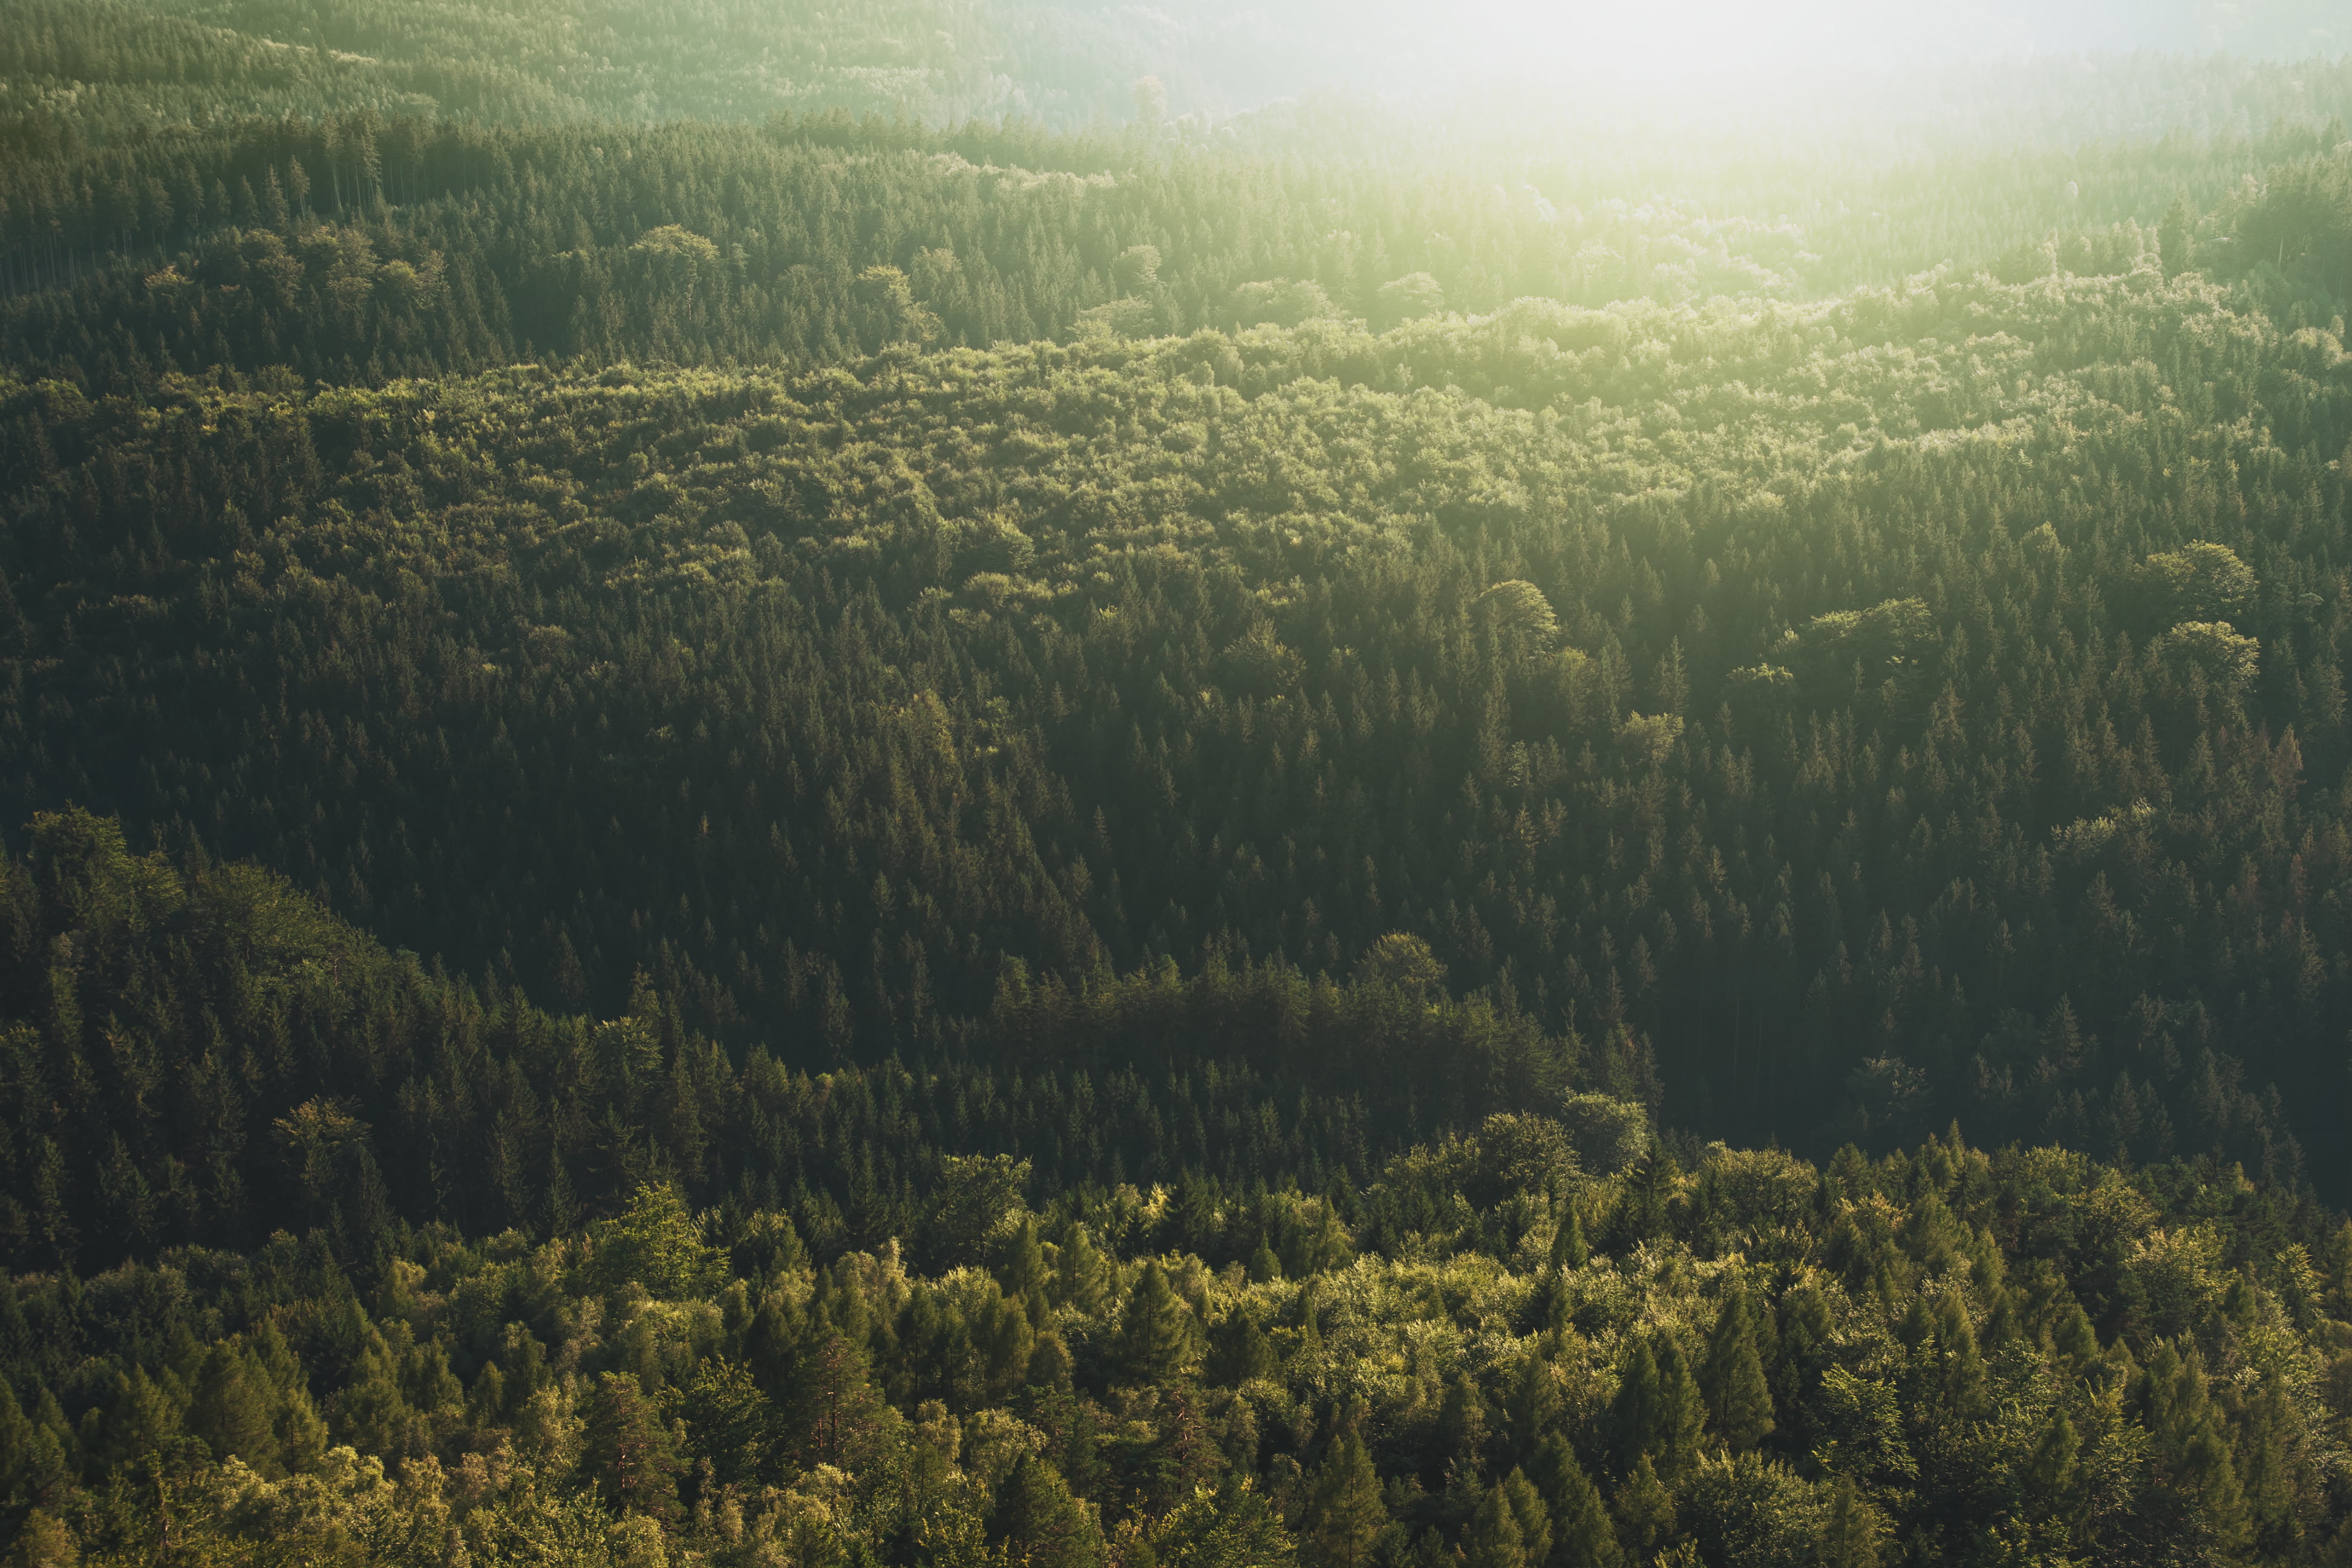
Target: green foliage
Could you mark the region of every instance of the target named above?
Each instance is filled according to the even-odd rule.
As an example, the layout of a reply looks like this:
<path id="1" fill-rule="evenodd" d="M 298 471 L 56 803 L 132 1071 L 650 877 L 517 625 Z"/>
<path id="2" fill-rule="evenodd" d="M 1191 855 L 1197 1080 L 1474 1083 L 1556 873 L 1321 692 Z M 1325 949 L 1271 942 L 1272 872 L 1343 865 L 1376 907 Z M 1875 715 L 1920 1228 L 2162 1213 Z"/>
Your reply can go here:
<path id="1" fill-rule="evenodd" d="M 2156 552 L 2142 563 L 2137 573 L 2137 585 L 2161 623 L 2235 621 L 2252 607 L 2258 583 L 2252 571 L 2227 546 L 2209 541 L 2194 541 L 2179 550 Z"/>
<path id="2" fill-rule="evenodd" d="M 713 1292 L 723 1277 L 720 1255 L 704 1241 L 700 1224 L 688 1209 L 676 1186 L 666 1182 L 640 1184 L 619 1216 L 590 1226 L 589 1268 L 599 1288 L 611 1293 L 635 1287 L 666 1300 L 697 1296 Z"/>
<path id="3" fill-rule="evenodd" d="M 1310 1479 L 1300 1531 L 1316 1568 L 1358 1568 L 1370 1561 L 1372 1550 L 1390 1522 L 1378 1476 L 1362 1438 L 1351 1431 L 1341 1434 Z"/>
<path id="4" fill-rule="evenodd" d="M 1899 132 L 1841 105 L 1804 134 L 1712 150 L 1661 115 L 1497 97 L 1449 127 L 1341 99 L 1203 117 L 1379 30 L 1266 14 L 1020 21 L 997 2 L 848 8 L 276 7 L 273 0 L 32 0 L 0 49 L 0 1546 L 13 1562 L 1255 1567 L 2322 1561 L 2343 1546 L 2352 1267 L 2338 1094 L 2352 964 L 2347 483 L 2345 65 L 2148 60 L 1945 78 Z"/>
<path id="5" fill-rule="evenodd" d="M 1721 1443 L 1737 1454 L 1750 1449 L 1774 1428 L 1772 1404 L 1744 1291 L 1735 1289 L 1726 1299 L 1715 1324 L 1698 1375 L 1713 1432 Z"/>
<path id="6" fill-rule="evenodd" d="M 607 1372 L 599 1377 L 587 1397 L 580 1462 L 583 1475 L 616 1510 L 666 1519 L 677 1510 L 677 1479 L 683 1464 L 654 1403 L 647 1399 L 632 1376 Z"/>
<path id="7" fill-rule="evenodd" d="M 1163 1384 L 1180 1375 L 1198 1356 L 1199 1326 L 1189 1307 L 1176 1295 L 1160 1261 L 1154 1258 L 1143 1264 L 1121 1310 L 1111 1350 L 1111 1363 L 1119 1381 L 1142 1385 Z"/>

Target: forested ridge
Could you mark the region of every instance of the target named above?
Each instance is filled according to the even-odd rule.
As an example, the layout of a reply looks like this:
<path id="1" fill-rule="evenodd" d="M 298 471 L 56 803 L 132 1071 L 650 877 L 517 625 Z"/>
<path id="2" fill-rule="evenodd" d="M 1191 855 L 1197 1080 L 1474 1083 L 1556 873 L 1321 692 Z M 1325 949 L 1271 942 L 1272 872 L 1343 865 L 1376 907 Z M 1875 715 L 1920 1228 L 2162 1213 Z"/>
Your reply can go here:
<path id="1" fill-rule="evenodd" d="M 675 964 L 705 1028 L 819 1066 L 953 1042 L 1015 963 L 1068 983 L 1223 948 L 1344 976 L 1391 931 L 1426 941 L 1457 988 L 1486 990 L 1557 1034 L 1654 1051 L 1683 1113 L 1750 1138 L 1832 1136 L 1825 1111 L 1911 1133 L 1960 1112 L 2002 1136 L 2067 1138 L 2117 1156 L 2210 1147 L 2293 1174 L 2297 1122 L 2264 1089 L 2331 1115 L 2344 1037 L 2343 350 L 2331 329 L 2284 330 L 2143 249 L 2125 272 L 2014 283 L 1944 276 L 1819 307 L 1706 312 L 1530 305 L 1372 333 L 1344 324 L 883 359 L 803 375 L 617 368 L 572 381 L 530 373 L 304 394 L 173 386 L 97 402 L 51 382 L 10 395 L 11 800 L 82 799 L 267 859 L 393 938 L 572 1005 L 615 1005 L 637 964 Z"/>
<path id="2" fill-rule="evenodd" d="M 1087 8 L 360 7 L 106 2 L 31 7 L 0 48 L 0 1545 L 13 1565 L 191 1562 L 1383 1568 L 2352 1562 L 2352 1173 L 2340 1129 L 2352 1063 L 2352 582 L 2345 489 L 2352 464 L 2352 65 L 2142 58 L 1899 74 L 1746 133 L 1731 100 L 1689 114 L 1513 94 L 1443 110 L 1339 95 L 1258 107 L 1311 12 L 1118 18 Z"/>
<path id="3" fill-rule="evenodd" d="M 1438 998 L 1408 972 L 1315 988 L 1276 970 L 1146 978 L 1074 1005 L 1000 998 L 996 1064 L 797 1073 L 757 1049 L 738 1068 L 648 981 L 614 1018 L 556 1017 L 387 953 L 270 874 L 196 856 L 131 855 L 111 821 L 44 816 L 0 889 L 10 1148 L 31 1158 L 9 1228 L 49 1268 L 0 1283 L 0 1481 L 19 1502 L 19 1559 L 160 1562 L 948 1563 L 1863 1563 L 1887 1561 L 2333 1561 L 2330 1486 L 2352 1379 L 2352 1225 L 2214 1158 L 2122 1170 L 2052 1146 L 1988 1155 L 1948 1135 L 1874 1162 L 1851 1146 L 1822 1169 L 1780 1152 L 1662 1144 L 1634 1101 L 1559 1089 L 1558 1046 Z M 1181 1018 L 1192 1041 L 1237 1024 L 1294 1042 L 1389 1040 L 1499 1110 L 1405 1149 L 1381 1123 L 1302 1094 L 1289 1121 L 1248 1064 L 1088 1080 L 1011 1068 L 1049 1012 L 1068 1045 Z M 1118 1178 L 1120 1160 L 1181 1175 L 1144 1188 Z M 70 1262 L 132 1254 L 85 1277 Z"/>

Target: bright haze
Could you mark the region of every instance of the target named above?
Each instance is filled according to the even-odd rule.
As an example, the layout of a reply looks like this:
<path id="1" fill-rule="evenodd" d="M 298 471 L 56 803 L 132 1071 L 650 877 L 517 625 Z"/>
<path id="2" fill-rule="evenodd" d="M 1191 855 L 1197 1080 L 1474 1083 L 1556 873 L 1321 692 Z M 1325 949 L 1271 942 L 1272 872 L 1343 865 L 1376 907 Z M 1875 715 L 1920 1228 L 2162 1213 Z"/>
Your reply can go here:
<path id="1" fill-rule="evenodd" d="M 1637 82 L 1697 77 L 1732 78 L 1820 68 L 1926 62 L 2021 62 L 2055 55 L 2151 51 L 2288 58 L 2352 50 L 2352 8 L 2318 0 L 2248 0 L 2241 5 L 2204 0 L 2084 0 L 2041 5 L 2009 0 L 1938 4 L 1929 0 L 1801 0 L 1795 4 L 1743 4 L 1738 0 L 1693 0 L 1675 5 L 1612 5 L 1590 0 L 1473 0 L 1433 7 L 1387 3 L 1348 6 L 1312 27 L 1317 43 L 1297 62 L 1307 74 L 1384 90 L 1408 90 L 1498 77 L 1620 78 Z"/>

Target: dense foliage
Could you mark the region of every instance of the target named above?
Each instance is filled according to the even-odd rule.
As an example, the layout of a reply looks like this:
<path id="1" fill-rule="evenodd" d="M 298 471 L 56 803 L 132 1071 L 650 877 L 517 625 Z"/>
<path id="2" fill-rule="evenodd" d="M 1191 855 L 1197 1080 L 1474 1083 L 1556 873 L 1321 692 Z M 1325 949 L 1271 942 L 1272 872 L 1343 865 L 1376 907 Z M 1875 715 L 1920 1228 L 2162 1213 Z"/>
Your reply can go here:
<path id="1" fill-rule="evenodd" d="M 7 406 L 10 810 L 82 799 L 276 866 L 388 936 L 568 1005 L 618 1007 L 635 966 L 671 965 L 701 1029 L 813 1068 L 961 1040 L 1015 963 L 1068 984 L 1220 949 L 1344 977 L 1391 931 L 1425 940 L 1453 980 L 1610 1056 L 1656 1050 L 1677 1120 L 1748 1137 L 1915 1133 L 1958 1113 L 1989 1136 L 2072 1140 L 2114 1158 L 2217 1148 L 2285 1176 L 2295 1137 L 2333 1116 L 2347 977 L 2343 471 L 2352 393 L 2333 329 L 2284 329 L 2195 270 L 2168 278 L 2146 236 L 2105 275 L 1935 277 L 1817 306 L 1515 308 L 1371 333 L 1343 323 L 877 359 L 851 372 L 518 371 L 368 391 L 245 390 L 170 380 L 131 398 L 18 383 Z"/>
<path id="2" fill-rule="evenodd" d="M 47 817 L 7 883 L 6 1114 L 37 1209 L 8 1215 L 17 1249 L 132 1262 L 0 1279 L 0 1484 L 18 1505 L 20 1561 L 662 1563 L 681 1551 L 712 1563 L 1835 1563 L 2307 1561 L 2338 1537 L 2332 1483 L 2352 1394 L 2352 1228 L 2210 1159 L 2124 1171 L 2052 1147 L 1988 1155 L 1946 1137 L 1874 1163 L 1851 1148 L 1822 1170 L 1784 1154 L 1661 1144 L 1636 1105 L 1532 1077 L 1492 1083 L 1500 1110 L 1459 1133 L 1298 1184 L 1319 1148 L 1366 1145 L 1343 1120 L 1286 1144 L 1279 1109 L 1233 1079 L 1122 1080 L 1005 1086 L 982 1068 L 793 1075 L 756 1052 L 740 1076 L 649 986 L 623 1018 L 559 1019 L 419 972 L 253 868 L 128 855 L 111 822 Z M 1460 1013 L 1390 980 L 1307 1001 L 1294 1029 L 1416 1027 L 1451 1076 L 1492 1058 Z M 1126 997 L 1130 1014 L 1182 1008 L 1210 1028 L 1283 989 L 1264 973 Z M 1185 1172 L 1145 1188 L 1099 1173 L 1104 1142 Z M 550 1186 L 514 1168 L 518 1137 L 552 1143 Z M 142 1185 L 142 1152 L 157 1144 L 174 1185 Z M 1047 1108 L 1068 1092 L 1067 1144 Z M 1044 1171 L 1005 1149 L 1054 1149 Z"/>
<path id="3" fill-rule="evenodd" d="M 2340 1132 L 2352 998 L 2351 62 L 2073 61 L 1895 77 L 1750 135 L 1730 100 L 1687 117 L 1501 96 L 1442 120 L 1348 98 L 1223 113 L 1289 71 L 1310 9 L 1118 15 L 1088 5 L 837 7 L 100 0 L 29 6 L 0 40 L 0 1528 L 11 1565 L 184 1562 L 1383 1568 L 2352 1562 L 2351 1158 Z"/>

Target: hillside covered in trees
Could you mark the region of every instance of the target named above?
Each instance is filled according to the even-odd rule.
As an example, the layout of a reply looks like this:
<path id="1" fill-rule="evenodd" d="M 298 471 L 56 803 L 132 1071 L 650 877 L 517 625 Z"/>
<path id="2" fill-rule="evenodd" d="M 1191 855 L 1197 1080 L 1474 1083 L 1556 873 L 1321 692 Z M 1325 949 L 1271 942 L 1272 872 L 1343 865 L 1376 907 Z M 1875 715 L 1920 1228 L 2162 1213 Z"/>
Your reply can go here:
<path id="1" fill-rule="evenodd" d="M 1080 1007 L 1008 996 L 991 1022 L 1008 1063 L 1047 1020 L 1068 1047 L 1154 1026 L 1286 1037 L 1304 1063 L 1334 1042 L 1390 1042 L 1471 1092 L 1453 1132 L 1405 1145 L 1388 1110 L 1274 1093 L 1246 1061 L 1098 1079 L 983 1065 L 798 1073 L 757 1049 L 738 1068 L 648 984 L 616 1018 L 558 1017 L 396 958 L 254 868 L 127 852 L 115 823 L 46 816 L 0 890 L 9 1170 L 8 1245 L 41 1270 L 0 1279 L 0 1463 L 24 1562 L 717 1563 L 1591 1564 L 2336 1561 L 2334 1485 L 2352 1385 L 2352 1225 L 2211 1157 L 2124 1169 L 2052 1146 L 1988 1154 L 1949 1135 L 1874 1160 L 1850 1147 L 1830 1163 L 1659 1141 L 1634 1102 L 1559 1089 L 1557 1045 L 1379 976 L 1333 990 L 1273 970 L 1138 983 Z"/>
<path id="2" fill-rule="evenodd" d="M 1596 94 L 1269 102 L 1316 12 L 1118 16 L 1088 6 L 453 6 L 97 0 L 34 6 L 0 44 L 0 1542 L 11 1565 L 277 1562 L 940 1568 L 1743 1568 L 1751 1563 L 2352 1563 L 2352 1079 L 2351 60 L 2119 58 L 1899 73 L 1751 129 L 1736 100 L 1672 114 Z"/>

